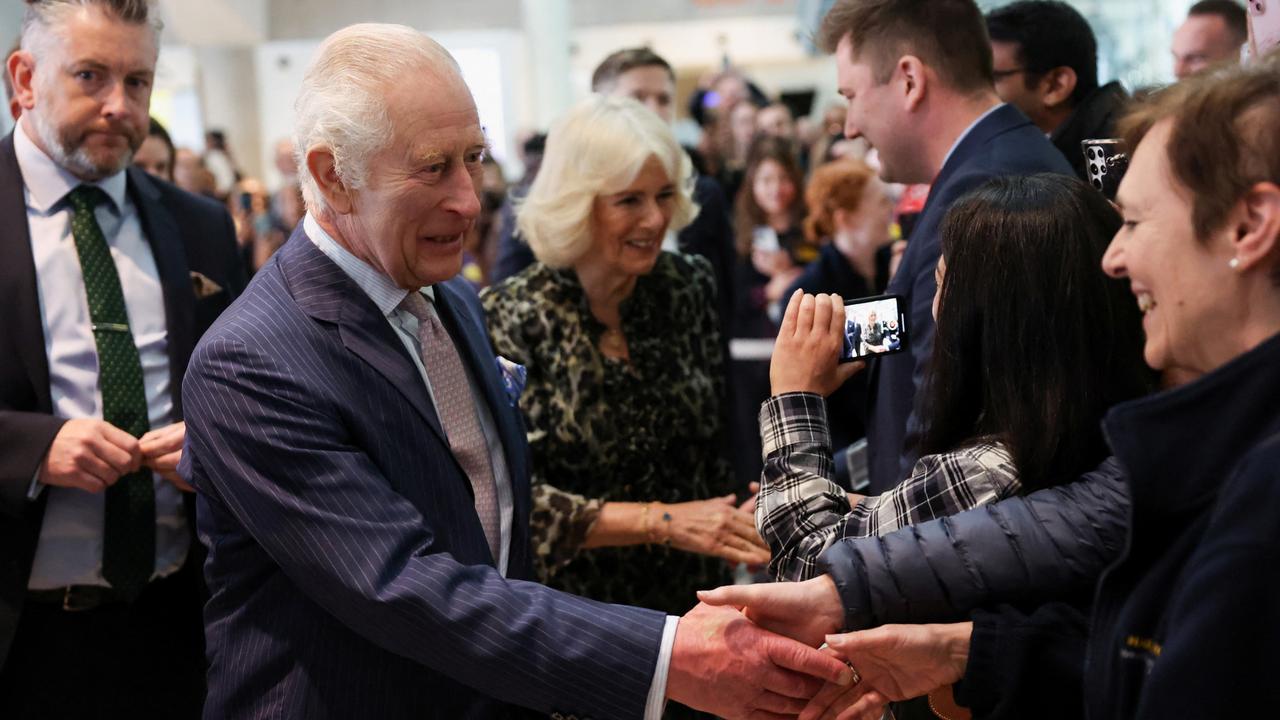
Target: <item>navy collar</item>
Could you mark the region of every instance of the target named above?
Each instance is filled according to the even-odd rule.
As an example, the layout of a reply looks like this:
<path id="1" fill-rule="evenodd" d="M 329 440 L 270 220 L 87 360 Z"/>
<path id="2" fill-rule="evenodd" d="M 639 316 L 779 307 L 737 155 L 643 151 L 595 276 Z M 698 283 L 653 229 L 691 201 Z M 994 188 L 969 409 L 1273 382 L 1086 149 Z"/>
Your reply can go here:
<path id="1" fill-rule="evenodd" d="M 1128 474 L 1136 508 L 1163 513 L 1173 513 L 1201 506 L 1212 500 L 1238 460 L 1259 442 L 1280 430 L 1280 370 L 1280 333 L 1200 379 L 1174 389 L 1118 405 L 1106 414 L 1104 426 L 1110 446 Z"/>

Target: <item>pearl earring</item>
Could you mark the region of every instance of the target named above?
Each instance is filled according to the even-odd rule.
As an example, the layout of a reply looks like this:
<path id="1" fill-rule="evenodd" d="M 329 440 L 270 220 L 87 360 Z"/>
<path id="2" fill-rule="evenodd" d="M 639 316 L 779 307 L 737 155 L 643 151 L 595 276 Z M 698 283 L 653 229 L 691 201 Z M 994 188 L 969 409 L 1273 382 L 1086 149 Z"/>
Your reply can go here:
<path id="1" fill-rule="evenodd" d="M 1228 267 L 1234 270 L 1239 268 L 1240 261 L 1238 257 L 1234 257 L 1228 261 Z"/>

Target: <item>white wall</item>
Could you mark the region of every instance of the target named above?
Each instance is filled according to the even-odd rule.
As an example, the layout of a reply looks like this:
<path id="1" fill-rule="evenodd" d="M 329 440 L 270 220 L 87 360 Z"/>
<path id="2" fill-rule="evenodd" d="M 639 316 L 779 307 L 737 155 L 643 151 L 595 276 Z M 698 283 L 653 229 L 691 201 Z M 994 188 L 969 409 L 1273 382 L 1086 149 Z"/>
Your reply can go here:
<path id="1" fill-rule="evenodd" d="M 238 167 L 245 175 L 260 177 L 265 158 L 269 159 L 271 154 L 261 155 L 259 95 L 254 50 L 246 47 L 202 47 L 196 49 L 204 125 L 206 129 L 218 129 L 225 132 L 230 152 Z"/>
<path id="2" fill-rule="evenodd" d="M 477 31 L 472 32 L 432 33 L 432 37 L 452 53 L 462 67 L 463 75 L 475 98 L 479 115 L 497 157 L 506 162 L 513 160 L 514 133 L 520 122 L 517 111 L 517 85 L 510 77 L 524 51 L 520 35 L 517 31 Z M 277 140 L 292 135 L 294 116 L 293 104 L 307 68 L 321 39 L 270 42 L 258 47 L 253 55 L 257 83 L 257 131 L 262 177 L 270 187 L 275 187 L 281 179 L 271 161 Z"/>
<path id="3" fill-rule="evenodd" d="M 162 45 L 157 65 L 156 79 L 152 95 L 151 112 L 167 129 L 176 147 L 186 147 L 199 151 L 203 149 L 204 115 L 201 105 L 199 87 L 199 67 L 195 51 L 189 47 L 169 45 Z"/>

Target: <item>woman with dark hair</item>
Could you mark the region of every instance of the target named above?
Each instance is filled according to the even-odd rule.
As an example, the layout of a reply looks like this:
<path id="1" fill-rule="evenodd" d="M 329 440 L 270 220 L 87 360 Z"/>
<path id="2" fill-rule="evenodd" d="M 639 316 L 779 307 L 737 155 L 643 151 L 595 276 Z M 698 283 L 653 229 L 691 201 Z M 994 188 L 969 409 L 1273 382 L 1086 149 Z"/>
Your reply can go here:
<path id="1" fill-rule="evenodd" d="M 729 369 L 733 392 L 732 407 L 755 408 L 769 395 L 767 347 L 761 350 L 759 340 L 776 336 L 781 297 L 801 273 L 804 266 L 818 257 L 818 248 L 804 237 L 801 224 L 804 217 L 803 182 L 794 145 L 786 139 L 762 135 L 757 137 L 749 149 L 745 178 L 734 204 L 734 230 L 737 255 L 730 336 L 748 349 L 734 354 Z M 730 418 L 730 444 L 739 450 L 733 457 L 734 473 L 744 484 L 759 477 L 758 428 L 749 413 L 734 413 Z"/>
<path id="2" fill-rule="evenodd" d="M 154 177 L 170 182 L 174 181 L 174 162 L 176 151 L 170 136 L 167 131 L 159 121 L 152 117 L 150 121 L 148 135 L 135 153 L 133 163 Z"/>
<path id="3" fill-rule="evenodd" d="M 1154 389 L 1152 373 L 1142 361 L 1141 315 L 1123 284 L 1096 271 L 1104 252 L 1121 223 L 1118 213 L 1096 191 L 1064 175 L 993 180 L 954 208 L 944 222 L 935 311 L 937 323 L 931 380 L 925 398 L 931 416 L 921 441 L 921 454 L 943 453 L 976 437 L 1002 437 L 1016 467 L 1024 492 L 1073 481 L 1108 454 L 1099 422 L 1108 407 Z"/>
<path id="4" fill-rule="evenodd" d="M 762 135 L 757 137 L 749 150 L 744 181 L 735 201 L 734 220 L 735 244 L 740 255 L 745 276 L 738 286 L 745 292 L 739 312 L 741 337 L 773 336 L 776 326 L 766 318 L 768 304 L 777 302 L 785 291 L 797 278 L 805 265 L 817 258 L 818 247 L 806 239 L 802 227 L 805 210 L 803 200 L 803 177 L 797 159 L 797 151 L 793 143 L 783 138 Z"/>
<path id="5" fill-rule="evenodd" d="M 1123 284 L 1096 272 L 1109 240 L 1120 227 L 1119 215 L 1101 195 L 1077 179 L 1054 175 L 994 179 L 957 202 L 944 221 L 934 309 L 937 327 L 926 399 L 921 456 L 911 475 L 895 488 L 875 497 L 849 496 L 830 480 L 831 461 L 823 396 L 836 388 L 822 387 L 813 378 L 847 376 L 853 369 L 835 371 L 837 334 L 829 358 L 790 340 L 801 314 L 841 329 L 844 316 L 837 296 L 792 296 L 771 367 L 774 394 L 760 410 L 765 466 L 757 514 L 758 526 L 775 553 L 769 569 L 779 578 L 802 579 L 813 575 L 818 555 L 840 537 L 876 535 L 1028 491 L 1065 482 L 1096 466 L 1108 453 L 1098 424 L 1106 408 L 1152 389 L 1151 374 L 1143 363 L 1140 315 Z"/>

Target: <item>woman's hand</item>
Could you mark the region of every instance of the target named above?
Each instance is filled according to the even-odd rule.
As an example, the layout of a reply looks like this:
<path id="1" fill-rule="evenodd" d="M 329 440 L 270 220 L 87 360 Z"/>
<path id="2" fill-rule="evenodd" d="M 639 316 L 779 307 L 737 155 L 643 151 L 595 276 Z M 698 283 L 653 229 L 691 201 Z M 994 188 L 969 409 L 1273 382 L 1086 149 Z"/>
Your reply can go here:
<path id="1" fill-rule="evenodd" d="M 871 630 L 827 636 L 827 646 L 850 663 L 862 679 L 852 687 L 827 685 L 815 696 L 801 716 L 801 720 L 879 718 L 885 703 L 917 697 L 943 686 L 953 684 L 963 677 L 967 663 L 973 626 L 971 622 L 950 624 L 914 625 L 886 625 Z"/>
<path id="2" fill-rule="evenodd" d="M 756 530 L 753 514 L 736 508 L 736 497 L 732 494 L 719 498 L 673 504 L 652 503 L 648 520 L 652 537 L 659 541 L 669 541 L 672 546 L 685 551 L 719 557 L 734 563 L 741 562 L 755 565 L 767 563 L 771 556 L 769 549 Z"/>
<path id="3" fill-rule="evenodd" d="M 770 365 L 771 393 L 775 395 L 791 392 L 812 392 L 826 396 L 838 389 L 846 380 L 865 366 L 863 362 L 839 363 L 845 328 L 844 303 L 838 295 L 807 295 L 798 289 L 791 297 L 784 315 Z"/>
<path id="4" fill-rule="evenodd" d="M 743 611 L 750 620 L 765 629 L 792 638 L 812 647 L 818 647 L 827 636 L 842 627 L 844 620 L 844 610 L 837 587 L 830 575 L 824 574 L 815 578 L 798 582 L 772 582 L 724 586 L 710 590 L 697 591 L 698 599 L 706 604 L 731 606 Z"/>
<path id="5" fill-rule="evenodd" d="M 793 269 L 800 270 L 795 265 L 790 256 L 785 250 L 767 250 L 753 249 L 751 255 L 753 265 L 758 272 L 771 278 L 785 271 Z"/>

